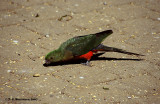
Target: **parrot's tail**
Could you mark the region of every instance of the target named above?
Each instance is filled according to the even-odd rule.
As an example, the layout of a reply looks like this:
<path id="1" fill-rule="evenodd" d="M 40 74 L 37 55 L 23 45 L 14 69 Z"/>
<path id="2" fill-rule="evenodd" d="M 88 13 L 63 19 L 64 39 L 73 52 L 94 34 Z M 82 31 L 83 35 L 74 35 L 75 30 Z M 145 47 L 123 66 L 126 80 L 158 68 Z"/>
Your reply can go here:
<path id="1" fill-rule="evenodd" d="M 102 51 L 111 52 L 117 52 L 126 54 L 131 55 L 144 56 L 144 55 L 139 54 L 125 51 L 125 50 L 120 49 L 112 47 L 105 46 L 101 44 L 96 48 L 94 50 Z"/>

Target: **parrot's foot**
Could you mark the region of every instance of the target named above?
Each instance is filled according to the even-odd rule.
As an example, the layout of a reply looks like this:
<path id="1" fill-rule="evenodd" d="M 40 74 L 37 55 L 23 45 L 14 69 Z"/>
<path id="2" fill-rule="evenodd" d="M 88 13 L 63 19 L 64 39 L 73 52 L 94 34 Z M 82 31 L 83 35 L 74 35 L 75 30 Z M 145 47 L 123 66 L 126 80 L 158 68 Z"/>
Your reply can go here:
<path id="1" fill-rule="evenodd" d="M 92 67 L 91 63 L 90 62 L 90 61 L 85 62 L 87 63 L 80 63 L 83 65 Z"/>

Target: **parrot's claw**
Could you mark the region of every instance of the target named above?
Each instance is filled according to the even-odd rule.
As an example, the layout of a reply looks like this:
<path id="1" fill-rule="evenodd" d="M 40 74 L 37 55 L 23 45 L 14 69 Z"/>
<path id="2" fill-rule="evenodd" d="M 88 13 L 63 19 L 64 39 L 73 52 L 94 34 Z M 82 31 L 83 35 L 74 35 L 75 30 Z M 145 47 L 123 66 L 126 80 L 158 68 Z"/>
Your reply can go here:
<path id="1" fill-rule="evenodd" d="M 83 65 L 92 67 L 91 63 L 90 62 L 90 61 L 85 62 L 87 63 L 80 63 Z"/>

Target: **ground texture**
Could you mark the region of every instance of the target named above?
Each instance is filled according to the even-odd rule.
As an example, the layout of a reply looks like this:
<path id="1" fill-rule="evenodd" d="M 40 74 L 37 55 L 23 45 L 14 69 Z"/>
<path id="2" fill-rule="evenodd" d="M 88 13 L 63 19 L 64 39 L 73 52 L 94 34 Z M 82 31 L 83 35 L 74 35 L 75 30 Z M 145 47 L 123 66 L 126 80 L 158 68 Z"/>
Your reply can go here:
<path id="1" fill-rule="evenodd" d="M 0 81 L 0 103 L 25 104 L 81 104 L 156 104 L 160 104 L 160 25 L 160 7 L 159 9 L 160 1 L 158 0 L 0 0 Z M 107 57 L 102 60 L 91 60 L 92 67 L 85 66 L 80 64 L 71 64 L 46 67 L 43 66 L 44 56 L 49 52 L 59 47 L 59 45 L 68 39 L 77 36 L 104 31 L 103 30 L 112 29 L 114 33 L 105 40 L 103 44 L 146 55 L 141 57 L 125 55 L 118 53 L 106 53 L 99 57 Z M 143 60 L 137 60 L 135 59 L 145 59 Z"/>

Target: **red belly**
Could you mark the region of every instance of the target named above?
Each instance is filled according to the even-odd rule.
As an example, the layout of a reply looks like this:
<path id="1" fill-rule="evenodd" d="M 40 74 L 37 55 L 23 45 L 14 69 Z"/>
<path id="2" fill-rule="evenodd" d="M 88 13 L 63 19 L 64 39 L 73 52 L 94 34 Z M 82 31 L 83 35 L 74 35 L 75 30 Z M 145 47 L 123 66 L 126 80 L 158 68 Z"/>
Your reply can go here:
<path id="1" fill-rule="evenodd" d="M 93 55 L 93 53 L 94 52 L 90 51 L 89 52 L 80 56 L 78 56 L 78 58 L 90 60 Z"/>

